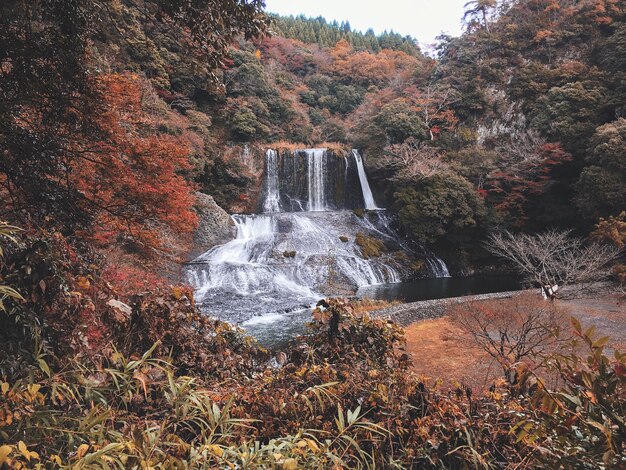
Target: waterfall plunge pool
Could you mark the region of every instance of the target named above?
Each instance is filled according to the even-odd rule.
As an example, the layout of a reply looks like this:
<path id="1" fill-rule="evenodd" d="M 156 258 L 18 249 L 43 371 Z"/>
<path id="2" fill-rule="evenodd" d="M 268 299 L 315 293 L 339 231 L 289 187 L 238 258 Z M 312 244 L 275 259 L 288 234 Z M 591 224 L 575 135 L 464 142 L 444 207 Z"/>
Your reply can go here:
<path id="1" fill-rule="evenodd" d="M 421 301 L 519 290 L 523 287 L 517 278 L 510 276 L 477 275 L 468 277 L 423 279 L 414 281 L 368 286 L 360 288 L 356 294 L 356 298 L 368 298 L 376 300 L 399 301 L 407 303 Z M 296 336 L 306 333 L 306 324 L 311 321 L 312 308 L 298 309 L 290 312 L 261 315 L 239 324 L 249 334 L 253 336 L 265 347 L 269 349 L 279 349 Z"/>

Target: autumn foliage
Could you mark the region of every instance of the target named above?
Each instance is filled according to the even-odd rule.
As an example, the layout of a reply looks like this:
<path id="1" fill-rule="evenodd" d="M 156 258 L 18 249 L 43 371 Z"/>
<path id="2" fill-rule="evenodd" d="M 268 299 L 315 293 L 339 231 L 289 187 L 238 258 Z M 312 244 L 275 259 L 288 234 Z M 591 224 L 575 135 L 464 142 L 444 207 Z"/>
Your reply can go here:
<path id="1" fill-rule="evenodd" d="M 15 468 L 29 468 L 40 463 L 50 468 L 96 464 L 219 467 L 245 464 L 249 468 L 389 468 L 466 468 L 485 466 L 571 467 L 577 463 L 619 465 L 624 462 L 624 431 L 621 421 L 626 380 L 625 356 L 617 352 L 611 360 L 604 353 L 605 339 L 597 339 L 575 322 L 573 333 L 585 348 L 563 349 L 563 355 L 550 356 L 548 362 L 563 382 L 559 389 L 550 389 L 534 374 L 519 375 L 512 385 L 500 380 L 482 396 L 463 386 L 443 391 L 411 373 L 402 329 L 390 321 L 358 313 L 348 300 L 332 299 L 321 302 L 314 313 L 311 331 L 272 358 L 238 329 L 198 314 L 190 289 L 177 287 L 137 296 L 129 304 L 123 303 L 56 237 L 44 251 L 38 243 L 24 240 L 9 249 L 1 275 L 25 296 L 8 300 L 1 312 L 0 373 L 0 462 Z"/>
<path id="2" fill-rule="evenodd" d="M 96 208 L 92 231 L 86 235 L 102 243 L 110 243 L 120 236 L 127 236 L 140 243 L 152 247 L 162 248 L 157 229 L 162 225 L 179 233 L 190 232 L 195 228 L 196 216 L 191 209 L 194 201 L 191 186 L 180 173 L 191 168 L 188 160 L 189 150 L 185 142 L 178 138 L 157 132 L 150 118 L 141 108 L 142 84 L 138 78 L 130 75 L 107 75 L 99 78 L 98 86 L 104 99 L 96 122 L 104 132 L 103 139 L 92 143 L 77 140 L 72 152 L 82 157 L 72 161 L 70 182 L 85 197 L 85 205 Z"/>

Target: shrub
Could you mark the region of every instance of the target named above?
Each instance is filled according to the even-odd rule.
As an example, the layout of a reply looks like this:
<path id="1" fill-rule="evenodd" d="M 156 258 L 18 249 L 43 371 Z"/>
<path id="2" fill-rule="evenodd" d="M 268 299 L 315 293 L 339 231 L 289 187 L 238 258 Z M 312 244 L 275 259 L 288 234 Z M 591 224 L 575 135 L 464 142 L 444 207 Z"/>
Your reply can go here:
<path id="1" fill-rule="evenodd" d="M 229 325 L 199 315 L 190 289 L 182 286 L 137 296 L 123 304 L 94 273 L 87 273 L 80 258 L 64 248 L 59 237 L 55 241 L 12 248 L 1 276 L 24 295 L 24 301 L 8 300 L 7 311 L 17 327 L 0 331 L 5 336 L 27 326 L 23 319 L 34 320 L 39 340 L 48 344 L 42 357 L 36 341 L 25 343 L 13 356 L 24 357 L 19 366 L 0 370 L 0 464 L 12 468 L 138 468 L 142 467 L 183 468 L 477 468 L 526 466 L 530 468 L 620 468 L 624 463 L 624 412 L 626 356 L 616 352 L 612 361 L 602 354 L 606 339 L 594 339 L 575 322 L 575 332 L 591 352 L 585 359 L 576 353 L 551 356 L 551 364 L 565 383 L 563 390 L 550 390 L 530 374 L 522 376 L 514 388 L 500 381 L 484 396 L 473 397 L 468 388 L 441 392 L 410 373 L 402 329 L 390 320 L 357 313 L 372 306 L 370 302 L 355 305 L 346 299 L 328 299 L 318 303 L 309 332 L 293 342 L 272 366 L 251 339 Z"/>
<path id="2" fill-rule="evenodd" d="M 534 451 L 537 465 L 543 464 L 550 468 L 623 468 L 626 464 L 626 426 L 624 420 L 626 413 L 626 355 L 614 350 L 613 359 L 604 354 L 608 338 L 596 338 L 593 326 L 585 331 L 576 319 L 572 319 L 575 337 L 571 344 L 572 353 L 555 353 L 549 356 L 548 363 L 552 371 L 558 374 L 563 384 L 562 390 L 548 390 L 540 380 L 538 390 L 532 397 L 532 409 L 515 428 L 519 441 L 523 442 Z"/>
<path id="3" fill-rule="evenodd" d="M 398 210 L 400 223 L 403 228 L 421 242 L 436 243 L 446 237 L 450 240 L 459 240 L 455 237 L 471 235 L 473 230 L 485 219 L 486 213 L 483 201 L 474 188 L 465 178 L 455 175 L 448 175 L 442 174 L 423 179 L 417 184 L 402 187 L 394 194 L 395 204 Z"/>

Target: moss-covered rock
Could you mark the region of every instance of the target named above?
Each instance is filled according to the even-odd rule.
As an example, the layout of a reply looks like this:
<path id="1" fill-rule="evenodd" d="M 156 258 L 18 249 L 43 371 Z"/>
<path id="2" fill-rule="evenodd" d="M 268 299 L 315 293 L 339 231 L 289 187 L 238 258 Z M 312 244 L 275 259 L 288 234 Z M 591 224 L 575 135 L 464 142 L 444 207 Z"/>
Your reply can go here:
<path id="1" fill-rule="evenodd" d="M 360 247 L 363 259 L 368 259 L 372 257 L 379 257 L 383 253 L 387 251 L 387 249 L 383 241 L 372 237 L 367 236 L 361 232 L 358 232 L 355 239 L 356 244 Z"/>
<path id="2" fill-rule="evenodd" d="M 410 267 L 414 272 L 420 272 L 424 270 L 426 266 L 426 264 L 424 260 L 417 260 L 411 264 Z"/>

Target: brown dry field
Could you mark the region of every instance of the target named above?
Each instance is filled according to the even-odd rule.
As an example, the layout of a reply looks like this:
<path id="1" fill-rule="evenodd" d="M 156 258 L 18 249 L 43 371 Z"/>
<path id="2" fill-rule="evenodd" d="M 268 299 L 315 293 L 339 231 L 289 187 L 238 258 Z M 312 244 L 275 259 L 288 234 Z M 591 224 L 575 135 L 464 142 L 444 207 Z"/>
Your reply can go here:
<path id="1" fill-rule="evenodd" d="M 472 387 L 476 393 L 489 387 L 502 372 L 498 364 L 488 355 L 475 345 L 467 333 L 446 317 L 418 322 L 405 328 L 407 342 L 406 349 L 413 362 L 413 371 L 434 380 L 441 379 L 443 386 L 452 386 L 459 383 Z M 559 301 L 559 305 L 565 308 L 568 314 L 579 319 L 585 329 L 595 324 L 598 335 L 611 337 L 607 347 L 626 351 L 626 300 L 613 296 L 603 298 Z"/>

